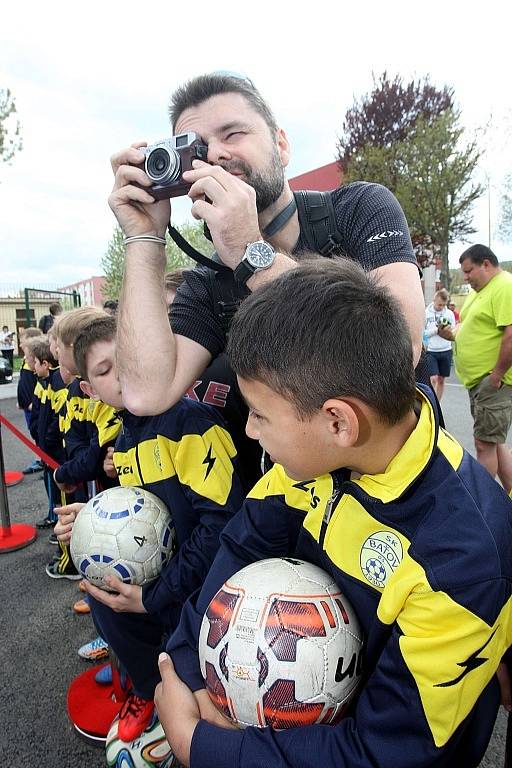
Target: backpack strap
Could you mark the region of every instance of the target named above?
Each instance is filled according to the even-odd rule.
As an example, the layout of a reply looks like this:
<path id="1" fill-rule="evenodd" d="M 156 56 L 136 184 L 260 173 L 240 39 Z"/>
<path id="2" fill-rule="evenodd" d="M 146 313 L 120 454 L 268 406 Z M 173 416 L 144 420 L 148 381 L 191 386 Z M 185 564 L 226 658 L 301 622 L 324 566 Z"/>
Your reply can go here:
<path id="1" fill-rule="evenodd" d="M 301 190 L 294 193 L 298 211 L 301 234 L 309 249 L 324 256 L 340 255 L 344 253 L 342 246 L 342 237 L 338 229 L 331 193 L 305 190 Z"/>
<path id="2" fill-rule="evenodd" d="M 230 274 L 223 272 L 216 272 L 210 269 L 207 272 L 209 287 L 209 292 L 213 300 L 213 307 L 215 316 L 221 324 L 225 334 L 228 335 L 232 320 L 242 301 L 248 294 L 248 290 L 244 285 L 233 279 L 233 273 L 230 269 Z"/>

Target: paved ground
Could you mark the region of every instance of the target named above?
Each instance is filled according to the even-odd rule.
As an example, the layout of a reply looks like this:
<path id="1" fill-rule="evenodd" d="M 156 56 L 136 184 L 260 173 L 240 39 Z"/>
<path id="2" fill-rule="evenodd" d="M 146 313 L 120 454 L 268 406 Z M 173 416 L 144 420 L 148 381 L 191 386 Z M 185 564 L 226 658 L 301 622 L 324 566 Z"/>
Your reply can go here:
<path id="1" fill-rule="evenodd" d="M 50 580 L 43 570 L 55 550 L 48 543 L 46 533 L 41 533 L 33 544 L 15 552 L 0 555 L 0 577 L 1 581 L 0 624 L 0 746 L 1 764 L 15 768 L 98 768 L 105 765 L 104 752 L 87 745 L 76 736 L 69 723 L 66 713 L 66 691 L 71 680 L 88 666 L 76 654 L 78 647 L 96 636 L 90 618 L 75 616 L 70 608 L 79 595 L 76 582 Z M 41 474 L 26 477 L 24 481 L 8 490 L 11 522 L 33 522 L 47 510 Z M 472 452 L 471 424 L 466 393 L 454 379 L 446 387 L 443 409 L 448 429 Z M 30 452 L 4 427 L 2 435 L 5 469 L 20 470 L 31 461 Z M 481 768 L 502 768 L 504 751 L 505 716 L 500 713 L 493 738 Z M 0 411 L 23 430 L 23 414 L 14 407 L 15 385 L 0 385 Z"/>

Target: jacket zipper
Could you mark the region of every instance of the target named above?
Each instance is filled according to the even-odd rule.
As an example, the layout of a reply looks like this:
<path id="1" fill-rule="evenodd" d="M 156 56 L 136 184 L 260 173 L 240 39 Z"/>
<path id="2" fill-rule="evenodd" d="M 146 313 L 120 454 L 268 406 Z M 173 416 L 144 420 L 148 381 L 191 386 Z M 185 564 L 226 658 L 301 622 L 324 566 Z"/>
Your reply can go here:
<path id="1" fill-rule="evenodd" d="M 319 544 L 323 548 L 324 541 L 327 529 L 333 512 L 339 501 L 342 494 L 341 487 L 338 482 L 337 478 L 333 475 L 333 491 L 330 498 L 327 502 L 322 521 L 319 540 Z"/>

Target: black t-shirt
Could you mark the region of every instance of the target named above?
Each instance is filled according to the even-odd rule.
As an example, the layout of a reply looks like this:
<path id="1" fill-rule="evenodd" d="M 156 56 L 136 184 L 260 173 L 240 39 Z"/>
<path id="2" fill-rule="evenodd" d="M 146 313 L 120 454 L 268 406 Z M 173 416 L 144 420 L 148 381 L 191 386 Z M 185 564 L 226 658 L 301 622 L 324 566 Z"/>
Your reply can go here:
<path id="1" fill-rule="evenodd" d="M 179 288 L 170 312 L 173 332 L 194 340 L 209 351 L 214 359 L 202 378 L 201 384 L 194 388 L 199 399 L 209 402 L 208 389 L 212 381 L 224 382 L 230 388 L 224 412 L 225 420 L 241 458 L 241 464 L 253 482 L 260 476 L 260 462 L 261 450 L 258 444 L 245 436 L 245 425 L 248 411 L 238 391 L 236 379 L 223 353 L 226 345 L 226 327 L 215 311 L 211 271 L 204 267 L 198 266 L 185 273 L 186 279 Z M 341 251 L 347 256 L 355 260 L 367 271 L 395 262 L 405 262 L 416 263 L 407 223 L 403 212 L 395 196 L 382 185 L 363 182 L 354 182 L 331 192 L 339 232 L 342 236 Z M 299 255 L 307 250 L 307 244 L 300 236 L 292 254 Z M 234 293 L 250 295 L 249 288 L 237 287 Z"/>
<path id="2" fill-rule="evenodd" d="M 367 271 L 392 263 L 405 262 L 416 263 L 407 223 L 403 212 L 395 196 L 382 185 L 364 182 L 355 182 L 334 190 L 331 194 L 339 232 L 342 237 L 341 249 L 346 256 L 355 260 Z M 179 288 L 171 309 L 171 320 L 174 333 L 182 335 L 195 341 L 208 350 L 214 358 L 226 348 L 226 329 L 215 311 L 211 286 L 211 277 L 207 268 L 199 266 L 187 272 L 185 281 Z M 297 256 L 307 250 L 306 242 L 300 237 L 292 253 Z M 245 295 L 249 295 L 249 289 L 245 288 Z"/>

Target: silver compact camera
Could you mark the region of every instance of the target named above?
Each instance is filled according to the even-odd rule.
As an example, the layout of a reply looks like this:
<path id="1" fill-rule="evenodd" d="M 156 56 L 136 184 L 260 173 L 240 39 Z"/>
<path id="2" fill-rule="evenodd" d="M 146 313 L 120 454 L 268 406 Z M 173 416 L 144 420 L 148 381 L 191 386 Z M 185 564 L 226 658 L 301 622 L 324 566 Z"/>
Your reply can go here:
<path id="1" fill-rule="evenodd" d="M 155 199 L 166 199 L 180 196 L 187 193 L 191 185 L 183 181 L 182 176 L 184 172 L 192 169 L 192 163 L 195 158 L 206 162 L 208 148 L 194 132 L 189 132 L 165 139 L 141 150 L 145 155 L 144 170 L 154 184 L 148 190 Z"/>

